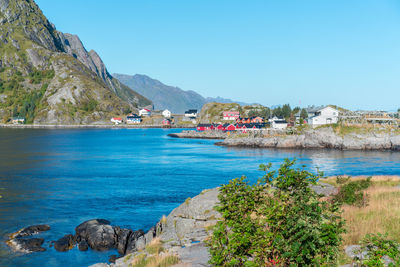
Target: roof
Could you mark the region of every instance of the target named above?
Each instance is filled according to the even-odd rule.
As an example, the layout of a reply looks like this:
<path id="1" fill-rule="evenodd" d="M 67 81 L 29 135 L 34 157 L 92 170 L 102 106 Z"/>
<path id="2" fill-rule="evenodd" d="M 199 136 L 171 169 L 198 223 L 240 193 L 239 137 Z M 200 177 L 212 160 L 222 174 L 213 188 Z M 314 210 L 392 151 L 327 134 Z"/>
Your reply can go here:
<path id="1" fill-rule="evenodd" d="M 275 120 L 274 123 L 279 124 L 286 124 L 289 123 L 285 120 Z"/>
<path id="2" fill-rule="evenodd" d="M 198 124 L 197 127 L 210 127 L 213 125 L 211 124 Z"/>
<path id="3" fill-rule="evenodd" d="M 144 108 L 140 110 L 144 110 L 150 112 L 151 110 Z"/>
<path id="4" fill-rule="evenodd" d="M 133 115 L 131 115 L 127 116 L 127 119 L 140 118 L 141 118 L 141 117 L 135 114 Z"/>
<path id="5" fill-rule="evenodd" d="M 111 119 L 118 120 L 122 120 L 122 118 L 118 117 L 114 117 Z"/>
<path id="6" fill-rule="evenodd" d="M 190 109 L 187 111 L 185 111 L 185 114 L 197 113 L 197 109 Z"/>

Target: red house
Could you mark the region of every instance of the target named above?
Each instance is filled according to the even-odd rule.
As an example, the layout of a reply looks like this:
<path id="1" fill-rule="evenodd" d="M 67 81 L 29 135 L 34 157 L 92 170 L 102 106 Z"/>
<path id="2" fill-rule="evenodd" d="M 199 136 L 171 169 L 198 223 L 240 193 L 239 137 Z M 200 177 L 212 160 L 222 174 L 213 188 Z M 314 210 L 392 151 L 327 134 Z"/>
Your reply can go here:
<path id="1" fill-rule="evenodd" d="M 265 120 L 261 117 L 257 116 L 256 117 L 252 117 L 250 123 L 263 123 L 264 121 Z"/>
<path id="2" fill-rule="evenodd" d="M 235 125 L 231 124 L 229 125 L 226 127 L 225 126 L 225 131 L 235 131 L 237 129 Z"/>
<path id="3" fill-rule="evenodd" d="M 215 127 L 215 131 L 216 130 L 224 131 L 225 129 L 224 125 L 223 124 L 219 124 L 219 125 Z"/>
<path id="4" fill-rule="evenodd" d="M 234 121 L 240 117 L 240 115 L 239 111 L 224 111 L 223 114 L 223 120 L 234 120 Z"/>
<path id="5" fill-rule="evenodd" d="M 196 129 L 198 130 L 196 131 L 201 131 L 212 130 L 213 126 L 212 124 L 198 124 Z"/>
<path id="6" fill-rule="evenodd" d="M 170 126 L 171 124 L 171 120 L 169 119 L 163 119 L 162 124 L 162 125 L 166 126 Z"/>

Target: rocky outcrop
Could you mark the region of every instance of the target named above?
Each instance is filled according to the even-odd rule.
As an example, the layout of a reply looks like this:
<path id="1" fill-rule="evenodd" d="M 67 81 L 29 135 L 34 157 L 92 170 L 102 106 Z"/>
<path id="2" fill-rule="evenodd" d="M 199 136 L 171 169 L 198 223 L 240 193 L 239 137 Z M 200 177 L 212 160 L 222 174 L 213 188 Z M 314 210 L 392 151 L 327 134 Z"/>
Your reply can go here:
<path id="1" fill-rule="evenodd" d="M 68 251 L 68 250 L 72 249 L 76 242 L 76 239 L 74 235 L 68 234 L 58 240 L 54 242 L 54 247 L 57 251 L 62 252 Z"/>
<path id="2" fill-rule="evenodd" d="M 323 148 L 345 150 L 385 150 L 400 151 L 400 135 L 393 133 L 372 133 L 364 134 L 350 133 L 343 136 L 336 134 L 330 127 L 312 130 L 308 130 L 301 134 L 297 135 L 291 135 L 269 136 L 263 137 L 255 136 L 236 138 L 228 138 L 221 142 L 215 144 L 217 145 L 243 147 L 272 148 L 287 148 L 310 149 L 318 149 Z"/>
<path id="3" fill-rule="evenodd" d="M 9 235 L 9 239 L 5 242 L 15 251 L 24 253 L 39 252 L 45 251 L 46 249 L 42 247 L 44 240 L 43 238 L 27 238 L 27 237 L 38 234 L 42 232 L 50 230 L 50 225 L 34 225 L 32 226 L 26 227 L 16 232 Z"/>
<path id="4" fill-rule="evenodd" d="M 227 133 L 220 131 L 206 131 L 200 132 L 192 130 L 190 131 L 183 131 L 179 133 L 174 133 L 168 134 L 168 136 L 176 138 L 182 138 L 201 139 L 224 139 L 227 137 Z"/>

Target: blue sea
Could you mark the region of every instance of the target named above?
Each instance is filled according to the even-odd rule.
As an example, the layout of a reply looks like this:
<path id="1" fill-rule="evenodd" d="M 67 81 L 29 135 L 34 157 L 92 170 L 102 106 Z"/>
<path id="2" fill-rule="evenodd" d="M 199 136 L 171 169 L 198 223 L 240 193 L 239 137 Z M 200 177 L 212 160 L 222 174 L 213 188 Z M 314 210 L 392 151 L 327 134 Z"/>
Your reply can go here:
<path id="1" fill-rule="evenodd" d="M 199 194 L 203 189 L 216 187 L 234 178 L 246 175 L 252 182 L 263 175 L 257 168 L 262 163 L 272 163 L 274 168 L 278 168 L 284 158 L 297 158 L 298 166 L 305 165 L 308 170 L 314 172 L 318 169 L 328 175 L 372 175 L 377 174 L 400 175 L 400 153 L 323 150 L 285 150 L 242 148 L 228 148 L 214 145 L 215 140 L 179 139 L 167 137 L 168 133 L 182 131 L 178 129 L 0 129 L 0 214 L 0 266 L 86 266 L 99 262 L 107 262 L 109 256 L 117 251 L 99 252 L 89 251 L 81 252 L 76 249 L 66 252 L 57 252 L 49 246 L 50 241 L 56 240 L 66 234 L 73 234 L 76 226 L 85 220 L 99 218 L 110 220 L 112 224 L 130 228 L 147 230 L 157 222 L 163 215 L 167 215 L 187 198 Z M 49 224 L 53 229 L 38 236 L 45 238 L 45 252 L 22 255 L 13 253 L 4 243 L 7 234 L 33 224 Z"/>

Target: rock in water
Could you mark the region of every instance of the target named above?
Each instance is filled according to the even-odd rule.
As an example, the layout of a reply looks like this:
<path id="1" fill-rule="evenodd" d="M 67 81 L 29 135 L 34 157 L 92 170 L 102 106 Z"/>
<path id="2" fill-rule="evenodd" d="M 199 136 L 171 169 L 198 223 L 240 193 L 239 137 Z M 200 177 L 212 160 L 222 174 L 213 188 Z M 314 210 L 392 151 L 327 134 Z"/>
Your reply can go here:
<path id="1" fill-rule="evenodd" d="M 93 219 L 95 220 L 90 220 L 83 223 L 76 227 L 75 232 L 76 230 L 76 237 L 78 241 L 86 240 L 88 244 L 92 249 L 100 251 L 111 249 L 116 247 L 116 243 L 117 239 L 116 235 L 112 226 L 111 226 L 109 221 L 102 219 Z"/>
<path id="2" fill-rule="evenodd" d="M 86 240 L 81 240 L 78 245 L 79 250 L 82 251 L 87 251 L 88 249 L 88 242 L 87 244 Z"/>
<path id="3" fill-rule="evenodd" d="M 41 247 L 44 242 L 44 238 L 32 238 L 28 239 L 18 238 L 17 239 L 13 239 L 6 242 L 6 243 L 16 251 L 21 252 L 27 253 L 34 252 L 41 252 L 46 250 L 45 248 Z"/>
<path id="4" fill-rule="evenodd" d="M 50 226 L 45 224 L 43 225 L 35 225 L 26 227 L 13 234 L 10 235 L 10 238 L 17 238 L 26 236 L 30 236 L 42 232 L 50 230 Z"/>
<path id="5" fill-rule="evenodd" d="M 75 244 L 76 244 L 76 240 L 74 236 L 70 234 L 68 234 L 58 240 L 54 242 L 54 247 L 57 251 L 62 252 L 68 251 L 68 250 L 72 249 Z"/>
<path id="6" fill-rule="evenodd" d="M 114 227 L 114 230 L 117 236 L 117 249 L 119 254 L 121 255 L 125 255 L 126 253 L 126 252 L 128 241 L 129 238 L 132 233 L 132 230 L 118 227 Z"/>
<path id="7" fill-rule="evenodd" d="M 26 253 L 34 252 L 38 252 L 45 251 L 45 248 L 41 247 L 44 241 L 44 238 L 33 238 L 27 239 L 22 237 L 32 236 L 39 233 L 45 231 L 50 230 L 50 225 L 34 225 L 32 226 L 26 227 L 16 232 L 9 235 L 9 240 L 6 241 L 6 244 L 10 246 L 14 251 Z"/>

